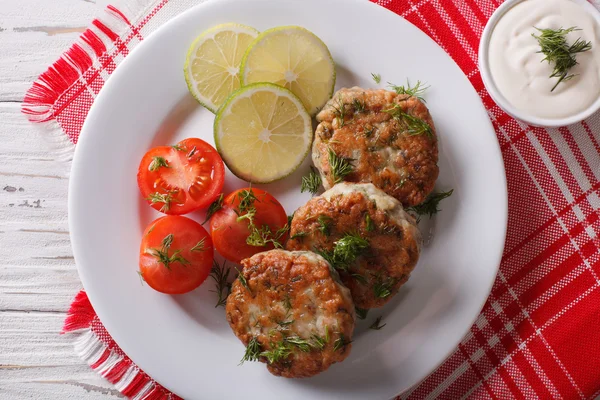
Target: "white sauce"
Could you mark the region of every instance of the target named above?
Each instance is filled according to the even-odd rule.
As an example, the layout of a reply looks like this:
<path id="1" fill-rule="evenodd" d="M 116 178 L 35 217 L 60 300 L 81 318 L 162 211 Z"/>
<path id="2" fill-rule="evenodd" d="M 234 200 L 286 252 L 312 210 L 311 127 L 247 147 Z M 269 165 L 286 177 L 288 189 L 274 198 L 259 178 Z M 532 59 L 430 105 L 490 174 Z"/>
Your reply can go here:
<path id="1" fill-rule="evenodd" d="M 600 97 L 600 43 L 598 22 L 583 6 L 571 0 L 526 0 L 510 9 L 498 22 L 491 35 L 488 55 L 491 75 L 499 91 L 515 108 L 539 118 L 556 119 L 573 116 L 589 108 Z M 569 72 L 579 75 L 569 81 L 563 82 L 552 92 L 551 91 L 559 78 L 549 78 L 553 70 L 553 65 L 542 61 L 545 56 L 538 52 L 540 48 L 538 41 L 530 34 L 539 32 L 533 27 L 554 29 L 576 27 L 582 30 L 570 33 L 567 37 L 568 44 L 572 44 L 579 38 L 592 42 L 592 50 L 575 55 L 580 65 L 573 67 Z"/>

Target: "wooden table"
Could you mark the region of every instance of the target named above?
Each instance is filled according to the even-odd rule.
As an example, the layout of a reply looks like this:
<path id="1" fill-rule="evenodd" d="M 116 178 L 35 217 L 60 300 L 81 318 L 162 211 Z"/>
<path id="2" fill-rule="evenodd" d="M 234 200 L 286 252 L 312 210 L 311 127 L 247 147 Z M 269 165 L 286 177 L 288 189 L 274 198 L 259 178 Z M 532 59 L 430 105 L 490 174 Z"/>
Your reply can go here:
<path id="1" fill-rule="evenodd" d="M 0 399 L 95 399 L 118 398 L 120 394 L 75 355 L 69 337 L 59 335 L 66 312 L 73 297 L 81 287 L 70 246 L 67 217 L 68 165 L 58 160 L 44 141 L 42 129 L 29 123 L 19 110 L 25 92 L 33 81 L 74 41 L 96 14 L 95 0 L 0 0 Z"/>

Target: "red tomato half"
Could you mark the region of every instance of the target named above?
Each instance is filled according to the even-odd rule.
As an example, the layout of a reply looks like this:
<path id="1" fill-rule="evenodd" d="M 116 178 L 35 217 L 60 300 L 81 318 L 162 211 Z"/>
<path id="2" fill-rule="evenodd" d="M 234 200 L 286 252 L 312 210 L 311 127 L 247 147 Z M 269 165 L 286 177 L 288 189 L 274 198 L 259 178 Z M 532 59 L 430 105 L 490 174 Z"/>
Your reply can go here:
<path id="1" fill-rule="evenodd" d="M 226 259 L 236 263 L 257 253 L 273 249 L 274 245 L 271 241 L 265 246 L 254 246 L 246 243 L 251 232 L 250 220 L 244 217 L 251 206 L 256 210 L 252 219 L 255 229 L 265 230 L 265 225 L 271 233 L 270 237 L 275 238 L 276 232 L 285 227 L 287 223 L 287 215 L 280 203 L 271 195 L 265 191 L 253 188 L 248 188 L 233 192 L 224 199 L 222 209 L 214 214 L 210 221 L 211 233 L 216 250 Z M 283 243 L 287 237 L 287 233 L 278 238 L 279 243 Z M 247 193 L 252 193 L 255 199 L 251 200 Z M 242 207 L 239 206 L 242 201 Z"/>
<path id="2" fill-rule="evenodd" d="M 193 290 L 205 281 L 210 273 L 213 261 L 214 252 L 211 238 L 207 231 L 198 223 L 185 217 L 177 216 L 168 216 L 157 219 L 149 225 L 144 233 L 140 250 L 140 273 L 145 282 L 154 289 L 160 292 L 170 294 L 182 294 Z"/>
<path id="3" fill-rule="evenodd" d="M 182 141 L 173 147 L 163 146 L 154 148 L 147 152 L 140 164 L 137 177 L 138 185 L 142 195 L 152 207 L 166 214 L 173 215 L 182 215 L 207 206 L 213 202 L 220 194 L 224 185 L 225 171 L 224 164 L 219 154 L 212 146 L 200 139 L 193 138 Z"/>

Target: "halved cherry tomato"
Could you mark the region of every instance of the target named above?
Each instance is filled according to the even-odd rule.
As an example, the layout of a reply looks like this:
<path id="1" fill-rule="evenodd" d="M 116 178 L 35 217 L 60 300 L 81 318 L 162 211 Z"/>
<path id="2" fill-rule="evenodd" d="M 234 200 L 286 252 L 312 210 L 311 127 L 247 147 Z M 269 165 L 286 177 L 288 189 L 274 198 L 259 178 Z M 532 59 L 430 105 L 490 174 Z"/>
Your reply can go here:
<path id="1" fill-rule="evenodd" d="M 236 263 L 257 253 L 275 248 L 274 241 L 283 244 L 288 235 L 282 228 L 286 227 L 287 217 L 285 210 L 275 198 L 265 191 L 253 188 L 248 188 L 236 191 L 227 196 L 223 201 L 223 208 L 214 214 L 210 221 L 211 233 L 216 250 L 226 259 Z M 266 245 L 258 246 L 248 244 L 248 237 L 254 233 L 255 240 L 249 240 L 253 242 L 267 242 Z"/>
<path id="2" fill-rule="evenodd" d="M 192 138 L 181 141 L 174 147 L 162 146 L 154 148 L 147 152 L 140 163 L 137 177 L 138 185 L 142 195 L 152 207 L 166 214 L 173 215 L 182 215 L 207 206 L 213 202 L 220 194 L 224 185 L 225 171 L 224 164 L 219 154 L 212 146 L 200 139 Z"/>
<path id="3" fill-rule="evenodd" d="M 214 252 L 211 238 L 207 231 L 198 223 L 185 217 L 177 216 L 167 216 L 158 219 L 149 225 L 144 233 L 140 250 L 140 275 L 149 286 L 160 292 L 170 294 L 182 294 L 193 290 L 205 281 L 210 273 L 212 267 Z"/>

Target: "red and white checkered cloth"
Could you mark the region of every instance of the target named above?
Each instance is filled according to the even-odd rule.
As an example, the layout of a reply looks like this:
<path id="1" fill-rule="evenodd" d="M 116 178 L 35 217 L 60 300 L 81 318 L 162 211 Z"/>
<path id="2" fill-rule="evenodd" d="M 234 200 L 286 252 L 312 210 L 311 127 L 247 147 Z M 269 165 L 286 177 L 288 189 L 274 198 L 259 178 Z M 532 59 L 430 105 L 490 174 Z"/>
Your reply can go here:
<path id="1" fill-rule="evenodd" d="M 575 126 L 549 130 L 527 126 L 511 118 L 496 106 L 484 88 L 477 66 L 477 52 L 479 39 L 487 20 L 503 0 L 378 0 L 379 4 L 399 14 L 420 28 L 444 48 L 460 66 L 480 95 L 494 124 L 504 157 L 509 189 L 509 225 L 505 251 L 499 274 L 487 303 L 475 324 L 448 360 L 428 377 L 401 397 L 413 399 L 432 398 L 475 398 L 479 399 L 538 398 L 592 399 L 600 393 L 600 129 L 600 113 Z M 71 149 L 76 143 L 83 123 L 96 95 L 115 68 L 140 41 L 167 20 L 203 0 L 161 0 L 148 4 L 148 0 L 128 0 L 125 8 L 108 7 L 102 18 L 94 20 L 78 42 L 41 76 L 26 95 L 23 110 L 32 121 L 47 123 L 61 147 Z M 142 399 L 177 398 L 137 368 L 110 337 L 95 314 L 85 292 L 77 295 L 65 324 L 65 332 L 76 332 L 76 350 L 88 363 L 127 396 Z"/>

